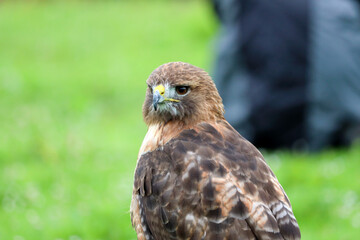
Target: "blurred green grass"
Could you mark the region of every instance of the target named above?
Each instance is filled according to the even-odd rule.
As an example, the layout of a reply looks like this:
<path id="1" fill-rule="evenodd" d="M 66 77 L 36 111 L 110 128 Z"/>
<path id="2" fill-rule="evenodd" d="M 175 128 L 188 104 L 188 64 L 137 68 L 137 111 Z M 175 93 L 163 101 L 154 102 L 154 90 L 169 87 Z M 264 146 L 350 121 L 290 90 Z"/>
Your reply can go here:
<path id="1" fill-rule="evenodd" d="M 163 63 L 171 61 L 185 61 L 211 71 L 211 42 L 218 26 L 210 8 L 204 1 L 128 2 L 36 3 L 5 2 L 0 4 L 0 240 L 55 239 L 71 240 L 88 239 L 136 239 L 135 234 L 131 227 L 129 213 L 132 183 L 138 149 L 147 128 L 142 121 L 141 107 L 146 87 L 145 80 L 154 68 Z M 360 177 L 360 150 L 359 145 L 347 150 L 331 150 L 312 155 L 286 152 L 270 152 L 265 155 L 291 200 L 295 214 L 299 222 L 304 239 L 356 239 L 360 233 Z"/>

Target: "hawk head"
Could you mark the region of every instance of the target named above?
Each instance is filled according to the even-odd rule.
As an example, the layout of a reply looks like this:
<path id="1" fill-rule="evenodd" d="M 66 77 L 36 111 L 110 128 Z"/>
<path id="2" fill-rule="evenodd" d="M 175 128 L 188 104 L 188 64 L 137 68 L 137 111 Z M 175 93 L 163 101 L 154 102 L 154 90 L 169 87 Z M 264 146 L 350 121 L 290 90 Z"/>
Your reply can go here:
<path id="1" fill-rule="evenodd" d="M 186 124 L 194 124 L 199 122 L 219 119 L 223 119 L 224 109 L 221 98 L 218 93 L 217 89 L 210 76 L 203 70 L 190 64 L 181 62 L 170 62 L 162 65 L 152 72 L 147 81 L 148 88 L 146 92 L 146 97 L 143 106 L 143 113 L 144 119 L 147 125 L 165 123 L 171 121 L 180 121 Z"/>

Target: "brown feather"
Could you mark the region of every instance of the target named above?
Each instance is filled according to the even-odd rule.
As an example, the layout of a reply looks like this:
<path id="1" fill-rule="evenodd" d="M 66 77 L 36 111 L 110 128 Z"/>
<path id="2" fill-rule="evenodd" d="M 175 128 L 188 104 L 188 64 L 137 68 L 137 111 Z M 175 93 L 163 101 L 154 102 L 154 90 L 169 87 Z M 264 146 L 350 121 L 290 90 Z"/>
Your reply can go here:
<path id="1" fill-rule="evenodd" d="M 164 119 L 164 116 L 158 115 L 151 109 L 148 95 L 144 105 L 144 117 L 149 126 L 149 130 L 140 149 L 134 180 L 134 188 L 131 209 L 132 223 L 138 235 L 138 239 L 238 239 L 300 239 L 300 232 L 289 201 L 279 182 L 264 160 L 260 152 L 231 127 L 223 118 L 223 109 L 221 100 L 211 79 L 204 71 L 188 64 L 180 63 L 172 63 L 163 65 L 153 72 L 148 81 L 163 82 L 167 81 L 171 84 L 187 84 L 198 89 L 191 92 L 187 97 L 197 104 L 191 107 L 197 111 L 180 119 Z M 206 89 L 208 96 L 204 96 Z"/>

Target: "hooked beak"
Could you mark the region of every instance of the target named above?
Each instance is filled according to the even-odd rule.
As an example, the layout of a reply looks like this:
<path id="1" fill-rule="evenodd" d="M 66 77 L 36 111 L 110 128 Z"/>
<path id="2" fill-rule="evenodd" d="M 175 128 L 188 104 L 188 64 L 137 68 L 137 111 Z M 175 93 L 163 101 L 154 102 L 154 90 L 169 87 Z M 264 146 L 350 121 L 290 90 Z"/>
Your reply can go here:
<path id="1" fill-rule="evenodd" d="M 155 111 L 157 111 L 158 104 L 164 101 L 164 97 L 162 96 L 158 90 L 156 90 L 153 95 L 153 106 Z"/>
<path id="2" fill-rule="evenodd" d="M 157 111 L 158 107 L 158 104 L 163 102 L 165 101 L 176 102 L 180 102 L 180 100 L 165 97 L 165 87 L 161 84 L 157 86 L 153 89 L 153 106 L 155 111 Z"/>

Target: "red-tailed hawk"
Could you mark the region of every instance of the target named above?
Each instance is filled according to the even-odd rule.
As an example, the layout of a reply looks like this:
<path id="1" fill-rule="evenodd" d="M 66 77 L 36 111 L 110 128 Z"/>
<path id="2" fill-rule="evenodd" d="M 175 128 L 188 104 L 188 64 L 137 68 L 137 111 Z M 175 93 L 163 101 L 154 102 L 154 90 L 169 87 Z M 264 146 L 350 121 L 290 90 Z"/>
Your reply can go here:
<path id="1" fill-rule="evenodd" d="M 143 108 L 144 119 L 149 128 L 140 149 L 134 180 L 134 186 L 131 205 L 131 219 L 139 240 L 200 239 L 300 239 L 300 231 L 289 201 L 282 187 L 258 150 L 238 133 L 223 117 L 224 108 L 216 87 L 209 75 L 201 69 L 187 63 L 176 62 L 165 64 L 157 68 L 147 80 L 148 87 Z"/>

